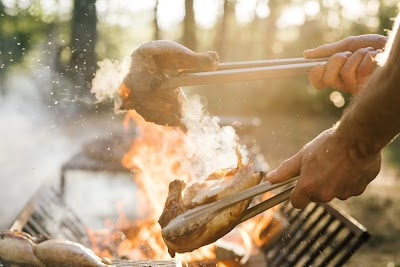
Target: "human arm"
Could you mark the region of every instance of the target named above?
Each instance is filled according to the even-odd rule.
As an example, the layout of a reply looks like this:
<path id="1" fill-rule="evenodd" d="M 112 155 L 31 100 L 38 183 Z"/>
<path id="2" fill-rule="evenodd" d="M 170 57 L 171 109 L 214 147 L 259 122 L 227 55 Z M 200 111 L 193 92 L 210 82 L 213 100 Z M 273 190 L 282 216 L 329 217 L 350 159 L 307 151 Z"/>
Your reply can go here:
<path id="1" fill-rule="evenodd" d="M 283 163 L 267 175 L 267 179 L 274 183 L 287 180 L 295 176 L 300 176 L 297 184 L 291 195 L 292 204 L 298 208 L 304 208 L 310 201 L 319 202 L 329 202 L 335 197 L 344 200 L 352 196 L 361 194 L 369 183 L 376 177 L 380 169 L 380 152 L 400 131 L 400 34 L 398 30 L 399 18 L 398 18 L 382 58 L 388 58 L 376 71 L 368 83 L 364 93 L 358 96 L 342 118 L 340 124 L 324 132 L 302 148 L 297 154 Z"/>
<path id="2" fill-rule="evenodd" d="M 314 49 L 309 49 L 304 51 L 304 57 L 308 58 L 325 57 L 331 57 L 325 65 L 321 64 L 314 67 L 310 72 L 309 78 L 310 82 L 315 88 L 319 90 L 327 87 L 331 87 L 355 94 L 362 90 L 368 79 L 374 70 L 376 66 L 374 59 L 385 45 L 387 40 L 386 36 L 375 34 L 368 34 L 357 36 L 351 36 L 337 42 L 323 45 Z"/>

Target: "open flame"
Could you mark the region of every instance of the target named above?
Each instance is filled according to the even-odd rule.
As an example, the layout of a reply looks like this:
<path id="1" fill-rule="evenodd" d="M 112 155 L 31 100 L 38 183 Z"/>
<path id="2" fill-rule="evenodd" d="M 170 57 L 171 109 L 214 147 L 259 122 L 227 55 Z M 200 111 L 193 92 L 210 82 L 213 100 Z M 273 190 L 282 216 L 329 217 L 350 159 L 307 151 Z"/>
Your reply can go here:
<path id="1" fill-rule="evenodd" d="M 137 204 L 139 219 L 131 220 L 119 209 L 120 215 L 118 220 L 115 224 L 111 224 L 108 231 L 89 232 L 94 250 L 98 255 L 114 258 L 123 258 L 139 260 L 153 259 L 160 260 L 171 259 L 161 236 L 161 228 L 157 222 L 162 212 L 164 203 L 168 193 L 168 184 L 176 178 L 190 183 L 191 174 L 184 168 L 188 165 L 186 156 L 187 150 L 185 140 L 185 133 L 178 129 L 160 126 L 146 121 L 133 110 L 128 112 L 124 123 L 127 128 L 133 119 L 139 132 L 130 149 L 125 155 L 122 162 L 125 167 L 134 170 L 134 179 L 140 189 Z M 201 248 L 191 253 L 176 256 L 188 261 L 196 261 L 215 258 L 214 245 L 210 245 Z"/>
<path id="2" fill-rule="evenodd" d="M 125 167 L 134 170 L 134 178 L 139 188 L 137 208 L 139 214 L 137 219 L 133 220 L 126 217 L 119 207 L 120 217 L 116 223 L 108 222 L 106 224 L 108 230 L 96 231 L 89 230 L 93 249 L 98 255 L 110 258 L 121 258 L 139 260 L 166 260 L 171 259 L 162 238 L 161 229 L 157 221 L 163 210 L 163 206 L 168 193 L 168 184 L 175 179 L 182 180 L 186 183 L 190 183 L 193 177 L 198 178 L 191 167 L 192 153 L 187 141 L 188 135 L 179 129 L 166 127 L 147 122 L 133 110 L 128 112 L 124 123 L 127 128 L 131 120 L 134 120 L 138 131 L 138 137 L 134 140 L 130 149 L 125 155 L 122 162 Z M 264 227 L 270 220 L 258 217 L 243 224 L 234 231 L 234 238 L 246 251 L 243 260 L 247 259 L 252 249 L 253 233 L 257 223 Z M 177 254 L 176 258 L 188 262 L 215 259 L 215 243 L 189 253 Z"/>

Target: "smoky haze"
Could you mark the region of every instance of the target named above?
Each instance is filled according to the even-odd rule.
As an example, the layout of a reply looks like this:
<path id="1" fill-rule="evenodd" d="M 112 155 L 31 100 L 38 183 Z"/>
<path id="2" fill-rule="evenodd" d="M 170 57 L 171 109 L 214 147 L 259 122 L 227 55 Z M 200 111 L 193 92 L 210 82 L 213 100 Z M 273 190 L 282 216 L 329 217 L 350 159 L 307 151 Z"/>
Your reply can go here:
<path id="1" fill-rule="evenodd" d="M 218 117 L 210 115 L 207 110 L 207 101 L 202 97 L 197 94 L 192 96 L 187 96 L 185 102 L 182 106 L 182 122 L 187 128 L 187 133 L 185 136 L 185 141 L 187 149 L 187 166 L 184 166 L 195 180 L 202 180 L 215 171 L 222 168 L 226 168 L 235 167 L 238 161 L 235 149 L 237 145 L 238 138 L 233 127 L 229 126 L 220 126 Z M 99 68 L 92 82 L 92 87 L 91 91 L 99 102 L 112 100 L 117 101 L 114 97 L 116 92 L 128 71 L 129 73 L 130 58 L 128 57 L 120 61 L 114 60 L 106 59 L 98 63 Z M 247 155 L 245 146 L 239 146 L 240 153 L 243 157 L 244 162 L 247 162 Z"/>

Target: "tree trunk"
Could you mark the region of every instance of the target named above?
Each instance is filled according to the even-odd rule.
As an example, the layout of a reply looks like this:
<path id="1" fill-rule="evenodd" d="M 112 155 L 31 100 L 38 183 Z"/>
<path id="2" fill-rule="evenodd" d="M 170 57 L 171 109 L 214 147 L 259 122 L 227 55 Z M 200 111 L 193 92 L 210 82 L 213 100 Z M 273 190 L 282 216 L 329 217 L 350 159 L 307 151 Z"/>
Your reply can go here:
<path id="1" fill-rule="evenodd" d="M 74 6 L 71 27 L 71 39 L 70 43 L 71 51 L 71 57 L 68 68 L 69 75 L 73 78 L 80 90 L 81 95 L 85 95 L 89 93 L 88 87 L 89 89 L 96 67 L 96 60 L 95 47 L 97 39 L 97 32 L 96 28 L 97 24 L 97 17 L 95 4 L 97 0 L 74 0 Z"/>
<path id="2" fill-rule="evenodd" d="M 157 0 L 155 1 L 154 12 L 154 17 L 153 21 L 154 33 L 153 39 L 156 40 L 157 40 L 161 39 L 161 35 L 159 26 L 158 25 L 158 20 L 157 16 L 158 10 L 159 1 Z"/>
<path id="3" fill-rule="evenodd" d="M 226 60 L 227 51 L 226 42 L 227 38 L 229 38 L 228 31 L 230 27 L 229 22 L 232 21 L 235 11 L 235 1 L 233 0 L 224 0 L 223 11 L 223 13 L 217 34 L 216 35 L 216 49 L 218 53 L 219 57 L 222 61 Z"/>
<path id="4" fill-rule="evenodd" d="M 195 21 L 194 14 L 193 0 L 185 0 L 185 13 L 184 24 L 183 43 L 184 45 L 194 51 L 196 51 L 197 47 L 197 43 L 196 36 L 195 31 L 196 33 L 196 25 Z"/>

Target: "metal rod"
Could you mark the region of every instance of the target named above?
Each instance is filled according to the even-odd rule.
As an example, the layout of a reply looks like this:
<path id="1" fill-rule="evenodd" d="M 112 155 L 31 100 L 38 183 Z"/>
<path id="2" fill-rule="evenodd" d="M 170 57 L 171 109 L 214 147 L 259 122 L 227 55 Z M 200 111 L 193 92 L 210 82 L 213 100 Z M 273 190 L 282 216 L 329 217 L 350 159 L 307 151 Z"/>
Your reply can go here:
<path id="1" fill-rule="evenodd" d="M 224 208 L 226 208 L 243 201 L 254 197 L 261 194 L 275 189 L 286 185 L 297 180 L 299 177 L 295 177 L 284 182 L 276 184 L 272 184 L 268 182 L 265 182 L 255 186 L 247 189 L 235 194 L 224 198 L 213 203 L 196 207 L 181 214 L 176 217 L 170 221 L 168 225 L 162 229 L 163 234 L 169 236 L 175 235 L 179 233 L 183 232 L 196 225 L 201 225 L 206 223 L 214 217 L 215 213 Z"/>
<path id="2" fill-rule="evenodd" d="M 304 63 L 317 62 L 324 62 L 329 60 L 329 58 L 308 58 L 310 59 L 302 58 L 289 58 L 287 59 L 280 59 L 264 60 L 250 61 L 234 62 L 220 63 L 218 66 L 218 70 L 227 70 L 232 69 L 251 68 L 262 67 L 271 66 L 283 65 L 296 64 Z"/>
<path id="3" fill-rule="evenodd" d="M 228 207 L 248 199 L 250 199 L 256 196 L 275 189 L 286 185 L 297 180 L 299 178 L 297 177 L 291 179 L 281 183 L 276 184 L 272 184 L 268 182 L 264 182 L 260 184 L 242 191 L 238 193 L 224 198 L 216 202 L 207 205 L 199 206 L 199 208 L 195 208 L 186 212 L 184 215 L 185 219 L 191 219 L 191 216 L 195 215 L 197 217 L 199 213 L 205 212 L 210 213 L 220 210 L 220 209 Z"/>
<path id="4" fill-rule="evenodd" d="M 221 70 L 206 72 L 189 73 L 176 77 L 172 77 L 163 82 L 160 87 L 165 89 L 170 88 L 176 88 L 184 86 L 202 85 L 209 84 L 217 84 L 248 81 L 257 80 L 262 80 L 270 78 L 287 77 L 293 77 L 305 75 L 316 65 L 321 64 L 325 64 L 325 62 L 312 62 L 308 63 L 294 64 L 288 65 L 270 66 L 251 68 Z"/>
<path id="5" fill-rule="evenodd" d="M 247 210 L 244 216 L 242 216 L 240 223 L 241 223 L 265 211 L 273 207 L 278 204 L 282 203 L 290 198 L 290 194 L 295 186 L 292 186 L 274 196 L 269 199 L 264 201 L 257 205 Z"/>

